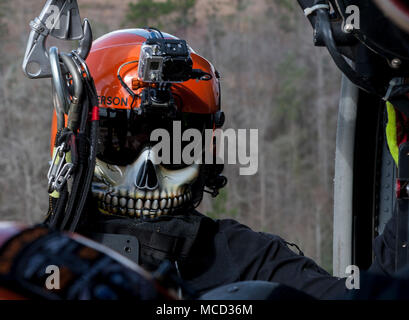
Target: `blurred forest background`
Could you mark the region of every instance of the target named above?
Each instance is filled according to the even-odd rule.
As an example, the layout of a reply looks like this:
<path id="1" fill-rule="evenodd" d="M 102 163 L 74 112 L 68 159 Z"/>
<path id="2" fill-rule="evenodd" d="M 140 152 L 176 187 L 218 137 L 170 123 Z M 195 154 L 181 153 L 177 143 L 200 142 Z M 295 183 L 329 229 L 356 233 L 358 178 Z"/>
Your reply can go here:
<path id="1" fill-rule="evenodd" d="M 256 230 L 280 235 L 288 241 L 297 243 L 307 255 L 313 258 L 331 273 L 332 269 L 332 211 L 336 124 L 340 82 L 340 75 L 325 50 L 312 46 L 312 31 L 296 2 L 292 0 L 137 0 L 130 1 L 102 0 L 79 0 L 81 16 L 90 19 L 96 37 L 119 28 L 155 26 L 186 40 L 199 53 L 211 61 L 222 75 L 222 105 L 227 117 L 225 128 L 259 128 L 259 170 L 255 176 L 239 176 L 237 167 L 228 165 L 225 172 L 230 182 L 216 199 L 205 197 L 200 210 L 215 218 L 232 217 Z M 47 209 L 46 176 L 49 158 L 49 132 L 52 108 L 50 79 L 30 81 L 23 76 L 21 66 L 29 30 L 29 22 L 39 14 L 45 1 L 0 0 L 0 219 L 39 222 Z"/>

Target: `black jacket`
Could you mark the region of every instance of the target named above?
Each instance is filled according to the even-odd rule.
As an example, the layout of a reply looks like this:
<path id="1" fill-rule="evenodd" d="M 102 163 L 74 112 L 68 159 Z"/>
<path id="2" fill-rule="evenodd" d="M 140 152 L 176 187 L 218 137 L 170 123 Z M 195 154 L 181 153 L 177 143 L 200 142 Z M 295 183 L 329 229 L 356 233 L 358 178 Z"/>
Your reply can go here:
<path id="1" fill-rule="evenodd" d="M 156 220 L 143 222 L 119 217 L 101 217 L 92 222 L 92 233 L 102 233 L 134 235 L 139 241 L 139 265 L 150 271 L 154 271 L 160 264 L 165 259 L 175 262 L 179 269 L 180 275 L 187 284 L 201 294 L 222 285 L 240 281 L 253 280 L 261 280 L 277 282 L 299 290 L 319 299 L 325 299 L 344 298 L 348 292 L 345 285 L 345 279 L 333 277 L 309 258 L 292 251 L 284 240 L 278 236 L 254 231 L 234 220 L 214 220 L 195 212 L 188 215 L 168 217 L 164 216 Z M 394 252 L 390 244 L 394 240 L 392 231 L 394 222 L 392 218 L 383 235 L 375 242 L 376 259 L 371 269 L 376 272 L 387 273 L 394 258 Z"/>

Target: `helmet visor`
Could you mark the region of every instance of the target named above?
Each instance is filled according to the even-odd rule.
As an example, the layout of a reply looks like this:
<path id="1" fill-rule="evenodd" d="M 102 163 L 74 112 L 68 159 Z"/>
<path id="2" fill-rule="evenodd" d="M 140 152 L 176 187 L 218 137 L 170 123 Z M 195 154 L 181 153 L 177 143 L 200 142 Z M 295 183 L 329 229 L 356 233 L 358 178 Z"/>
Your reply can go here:
<path id="1" fill-rule="evenodd" d="M 97 157 L 101 160 L 107 163 L 121 166 L 125 166 L 132 163 L 136 160 L 143 149 L 148 146 L 153 146 L 159 141 L 152 141 L 151 136 L 152 132 L 157 129 L 163 129 L 167 131 L 170 139 L 169 154 L 170 163 L 163 163 L 164 166 L 175 169 L 185 167 L 187 163 L 173 163 L 173 145 L 179 142 L 182 151 L 185 146 L 193 141 L 192 136 L 190 141 L 182 141 L 181 137 L 186 130 L 191 129 L 195 129 L 199 131 L 203 137 L 204 130 L 210 122 L 210 115 L 189 113 L 179 113 L 175 118 L 161 117 L 157 115 L 139 115 L 133 110 L 102 108 L 100 110 L 100 128 L 97 146 Z M 180 124 L 174 122 L 179 122 Z"/>

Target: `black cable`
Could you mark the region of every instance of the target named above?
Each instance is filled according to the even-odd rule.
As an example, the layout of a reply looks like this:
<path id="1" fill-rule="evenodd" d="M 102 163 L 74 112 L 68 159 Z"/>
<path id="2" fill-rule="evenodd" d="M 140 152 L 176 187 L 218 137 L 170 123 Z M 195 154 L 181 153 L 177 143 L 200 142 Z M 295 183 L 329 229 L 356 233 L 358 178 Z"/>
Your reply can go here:
<path id="1" fill-rule="evenodd" d="M 121 71 L 124 66 L 134 63 L 139 63 L 139 60 L 133 60 L 135 61 L 130 61 L 123 64 L 119 67 L 117 73 L 117 77 L 119 80 L 123 88 L 133 97 L 135 96 L 135 94 L 123 80 L 121 75 L 120 74 Z"/>
<path id="2" fill-rule="evenodd" d="M 86 171 L 85 181 L 84 183 L 83 192 L 81 193 L 79 203 L 77 208 L 77 212 L 69 229 L 69 231 L 74 232 L 77 227 L 88 197 L 94 172 L 95 165 L 96 161 L 96 155 L 97 141 L 99 128 L 98 121 L 92 121 L 91 126 L 91 149 L 89 161 Z"/>
<path id="3" fill-rule="evenodd" d="M 76 229 L 83 212 L 91 187 L 96 161 L 97 147 L 97 143 L 99 131 L 99 121 L 92 118 L 89 135 L 90 143 L 88 163 L 85 171 L 85 175 L 83 183 L 83 187 L 80 194 L 80 197 L 73 220 L 69 228 L 69 231 L 74 232 Z M 89 97 L 88 99 L 88 105 L 92 105 L 94 107 L 98 107 L 98 102 L 97 95 L 94 82 L 92 78 L 85 82 L 88 90 L 87 91 Z"/>
<path id="4" fill-rule="evenodd" d="M 82 113 L 81 118 L 80 129 L 77 137 L 81 137 L 77 140 L 79 144 L 78 156 L 79 156 L 76 175 L 75 175 L 73 183 L 70 197 L 68 201 L 67 209 L 62 224 L 61 222 L 60 230 L 65 230 L 68 223 L 71 218 L 73 213 L 76 214 L 77 208 L 74 207 L 77 205 L 77 196 L 80 192 L 80 187 L 82 184 L 84 168 L 85 165 L 83 157 L 84 151 L 86 140 L 84 138 L 86 133 L 86 129 L 88 117 L 89 103 L 86 94 L 82 102 Z"/>
<path id="5" fill-rule="evenodd" d="M 314 0 L 297 0 L 302 9 L 303 10 L 304 10 L 313 6 L 314 4 Z M 315 28 L 316 22 L 316 16 L 311 14 L 312 15 L 308 15 L 307 18 L 311 24 L 312 27 Z"/>
<path id="6" fill-rule="evenodd" d="M 59 228 L 60 230 L 64 230 L 71 217 L 73 210 L 74 212 L 74 207 L 76 204 L 76 196 L 80 187 L 84 168 L 83 164 L 79 164 L 77 170 L 73 183 L 72 187 L 71 194 L 68 200 L 67 210 L 65 211 L 65 215 L 63 220 Z"/>
<path id="7" fill-rule="evenodd" d="M 158 29 L 154 27 L 148 27 L 144 29 L 149 30 L 153 30 L 160 34 L 161 38 L 164 39 L 165 39 L 161 31 Z"/>
<path id="8" fill-rule="evenodd" d="M 60 221 L 62 216 L 65 211 L 68 195 L 67 185 L 66 184 L 60 192 L 60 196 L 57 200 L 56 206 L 54 214 L 50 216 L 50 222 L 47 224 L 52 228 L 58 228 L 59 221 Z"/>
<path id="9" fill-rule="evenodd" d="M 66 214 L 66 208 L 69 207 L 70 200 L 67 183 L 66 182 L 62 189 L 59 193 L 59 198 L 56 199 L 55 209 L 54 214 L 51 218 L 49 223 L 50 227 L 55 228 L 59 228 L 59 224 L 62 216 Z M 56 139 L 55 146 L 60 146 L 64 143 L 67 145 L 73 134 L 71 130 L 64 128 L 57 133 Z M 64 153 L 68 150 L 63 150 Z M 74 163 L 74 167 L 77 165 Z"/>
<path id="10" fill-rule="evenodd" d="M 368 81 L 359 76 L 356 72 L 346 61 L 344 57 L 340 54 L 335 42 L 332 32 L 331 25 L 329 17 L 329 10 L 323 9 L 318 9 L 316 15 L 317 13 L 317 25 L 321 30 L 323 37 L 324 42 L 330 54 L 338 68 L 342 71 L 349 80 L 364 91 L 371 93 L 379 97 L 383 97 Z M 316 1 L 316 4 L 318 4 L 322 1 Z"/>

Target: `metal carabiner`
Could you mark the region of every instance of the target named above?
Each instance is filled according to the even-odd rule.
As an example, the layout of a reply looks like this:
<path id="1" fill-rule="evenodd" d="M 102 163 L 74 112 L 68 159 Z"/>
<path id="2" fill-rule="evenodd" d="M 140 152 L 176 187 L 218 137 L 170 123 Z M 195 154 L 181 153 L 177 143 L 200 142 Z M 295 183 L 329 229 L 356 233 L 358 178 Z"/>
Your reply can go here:
<path id="1" fill-rule="evenodd" d="M 88 67 L 85 61 L 77 51 L 78 50 L 73 50 L 72 53 L 75 58 L 79 63 L 82 68 L 83 68 L 86 75 L 87 80 L 89 80 L 91 79 L 91 75 Z M 81 69 L 81 74 L 83 73 Z"/>
<path id="2" fill-rule="evenodd" d="M 74 166 L 72 163 L 65 163 L 65 164 L 59 173 L 56 177 L 55 181 L 53 182 L 52 187 L 53 191 L 57 191 L 60 192 L 65 184 L 71 176 Z"/>
<path id="3" fill-rule="evenodd" d="M 65 160 L 66 154 L 64 150 L 65 146 L 65 143 L 61 144 L 63 145 L 58 146 L 55 150 L 51 164 L 47 174 L 48 182 L 48 188 L 49 192 L 55 191 L 53 189 L 54 183 L 62 168 Z M 57 160 L 58 158 L 58 162 L 57 164 Z"/>
<path id="4" fill-rule="evenodd" d="M 81 58 L 81 59 L 86 60 L 90 52 L 92 45 L 93 39 L 93 35 L 91 27 L 89 20 L 85 17 L 83 24 L 83 33 L 84 35 L 82 39 L 80 40 L 78 49 L 76 51 Z"/>
<path id="5" fill-rule="evenodd" d="M 55 191 L 61 191 L 64 185 L 68 180 L 71 176 L 72 172 L 74 168 L 74 164 L 66 161 L 67 157 L 66 143 L 62 143 L 61 145 L 56 148 L 53 157 L 50 168 L 47 174 L 48 182 L 48 192 L 51 193 Z"/>
<path id="6" fill-rule="evenodd" d="M 62 53 L 60 56 L 65 66 L 72 77 L 72 83 L 73 91 L 68 112 L 68 120 L 67 127 L 74 132 L 76 131 L 79 125 L 81 116 L 81 99 L 83 92 L 83 78 L 82 73 L 78 69 L 73 56 L 69 54 Z"/>
<path id="7" fill-rule="evenodd" d="M 85 18 L 82 25 L 77 0 L 47 0 L 39 16 L 30 23 L 31 30 L 27 45 L 22 67 L 24 73 L 27 77 L 32 79 L 52 77 L 52 71 L 50 67 L 49 58 L 46 48 L 46 43 L 48 35 L 63 40 L 80 40 L 78 52 L 83 59 L 87 58 L 92 45 L 93 36 L 89 21 Z"/>
<path id="8" fill-rule="evenodd" d="M 53 91 L 53 98 L 54 106 L 56 110 L 57 120 L 57 129 L 64 128 L 65 124 L 65 120 L 64 115 L 68 113 L 69 106 L 69 102 L 68 91 L 66 87 L 66 81 L 63 77 L 60 65 L 58 48 L 52 46 L 49 50 L 49 57 L 51 69 L 52 77 Z"/>

